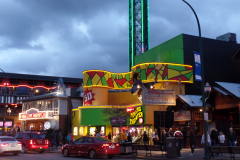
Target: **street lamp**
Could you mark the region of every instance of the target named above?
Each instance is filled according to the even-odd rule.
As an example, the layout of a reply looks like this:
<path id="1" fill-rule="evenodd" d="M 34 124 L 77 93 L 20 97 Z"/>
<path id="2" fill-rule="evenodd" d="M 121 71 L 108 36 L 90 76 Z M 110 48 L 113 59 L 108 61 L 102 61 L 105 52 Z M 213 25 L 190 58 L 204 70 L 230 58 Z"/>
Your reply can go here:
<path id="1" fill-rule="evenodd" d="M 194 14 L 197 21 L 199 34 L 199 51 L 201 58 L 200 57 L 201 61 L 201 76 L 202 80 L 201 82 L 202 96 L 203 112 L 207 114 L 206 103 L 205 99 L 204 82 L 204 66 L 203 61 L 202 44 L 201 31 L 200 24 L 198 18 L 198 17 L 195 11 L 189 3 L 184 0 L 181 0 L 184 2 L 190 7 Z M 204 134 L 205 142 L 204 155 L 203 159 L 209 159 L 208 152 L 208 141 L 207 137 L 208 137 L 207 133 L 208 127 L 207 128 L 207 123 L 206 119 L 203 119 L 204 125 Z"/>
<path id="2" fill-rule="evenodd" d="M 6 100 L 7 86 L 7 78 L 5 73 L 0 67 L 0 69 L 3 73 L 5 77 L 6 80 L 5 87 L 4 101 L 4 105 L 3 109 L 4 107 L 3 121 L 3 132 L 2 133 L 4 137 L 5 133 L 5 129 L 6 115 Z"/>
<path id="3" fill-rule="evenodd" d="M 205 94 L 206 92 L 206 97 L 205 102 L 209 97 L 209 95 L 211 91 L 211 87 L 208 82 L 207 82 L 204 88 Z"/>

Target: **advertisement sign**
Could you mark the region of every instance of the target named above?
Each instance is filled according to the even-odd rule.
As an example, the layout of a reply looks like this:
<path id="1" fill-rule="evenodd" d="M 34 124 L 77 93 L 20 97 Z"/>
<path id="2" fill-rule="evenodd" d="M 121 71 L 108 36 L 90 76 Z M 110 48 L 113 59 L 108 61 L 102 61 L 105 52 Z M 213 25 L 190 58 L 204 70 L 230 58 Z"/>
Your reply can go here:
<path id="1" fill-rule="evenodd" d="M 142 99 L 142 103 L 145 105 L 176 105 L 175 91 L 173 90 L 166 90 L 150 89 L 143 89 Z"/>
<path id="2" fill-rule="evenodd" d="M 185 113 L 174 112 L 174 121 L 187 121 L 191 120 L 191 115 L 190 111 L 186 111 Z"/>
<path id="3" fill-rule="evenodd" d="M 44 123 L 44 128 L 47 129 L 49 129 L 51 127 L 51 123 L 47 121 Z"/>
<path id="4" fill-rule="evenodd" d="M 84 100 L 84 104 L 85 106 L 90 105 L 92 105 L 92 101 L 93 101 L 96 99 L 94 98 L 95 94 L 91 92 L 93 91 L 91 90 L 86 89 L 88 90 L 84 91 L 84 95 L 83 96 Z"/>
<path id="5" fill-rule="evenodd" d="M 126 117 L 111 117 L 111 125 L 125 124 L 126 124 Z"/>
<path id="6" fill-rule="evenodd" d="M 202 81 L 201 72 L 201 62 L 200 53 L 194 51 L 194 55 L 195 65 L 195 80 L 198 81 Z"/>
<path id="7" fill-rule="evenodd" d="M 12 121 L 6 121 L 4 126 L 6 127 L 8 126 L 11 127 L 12 125 Z M 2 127 L 3 125 L 3 121 L 0 121 L 0 127 Z"/>
<path id="8" fill-rule="evenodd" d="M 132 125 L 136 123 L 138 119 L 142 118 L 143 118 L 143 116 L 142 107 L 137 107 L 134 112 L 130 113 L 131 118 L 130 121 L 130 125 Z M 143 123 L 143 119 L 142 119 L 138 122 L 141 124 Z"/>
<path id="9" fill-rule="evenodd" d="M 19 120 L 23 120 L 36 119 L 52 119 L 53 117 L 53 111 L 40 111 L 37 109 L 31 108 L 33 109 L 29 109 L 26 113 L 19 113 Z"/>

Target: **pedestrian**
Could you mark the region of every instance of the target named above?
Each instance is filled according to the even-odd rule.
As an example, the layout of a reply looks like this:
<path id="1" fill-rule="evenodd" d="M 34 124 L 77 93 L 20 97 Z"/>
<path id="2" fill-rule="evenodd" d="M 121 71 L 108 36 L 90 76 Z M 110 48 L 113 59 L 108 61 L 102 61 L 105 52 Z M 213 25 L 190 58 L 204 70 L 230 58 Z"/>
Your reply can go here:
<path id="1" fill-rule="evenodd" d="M 71 132 L 70 134 L 71 142 L 75 141 L 74 140 L 73 134 Z"/>
<path id="2" fill-rule="evenodd" d="M 190 131 L 189 142 L 191 149 L 191 154 L 189 155 L 194 155 L 194 154 L 195 150 L 194 152 L 195 146 L 195 137 L 192 132 L 193 131 Z"/>
<path id="3" fill-rule="evenodd" d="M 68 133 L 67 138 L 67 143 L 68 145 L 71 141 L 71 138 L 70 133 Z"/>
<path id="4" fill-rule="evenodd" d="M 183 135 L 181 131 L 177 128 L 176 127 L 176 131 L 174 133 L 174 137 L 177 137 L 179 140 L 180 145 L 179 143 L 181 150 L 182 148 L 182 141 Z"/>
<path id="5" fill-rule="evenodd" d="M 147 136 L 146 131 L 144 131 L 143 138 L 144 145 L 147 145 L 149 140 L 148 138 L 148 134 Z"/>
<path id="6" fill-rule="evenodd" d="M 130 132 L 128 132 L 127 141 L 132 143 L 132 136 Z"/>
<path id="7" fill-rule="evenodd" d="M 102 135 L 102 131 L 101 131 L 97 133 L 96 137 L 101 137 Z"/>
<path id="8" fill-rule="evenodd" d="M 14 125 L 12 132 L 12 136 L 13 138 L 16 134 L 16 129 Z"/>
<path id="9" fill-rule="evenodd" d="M 236 138 L 236 133 L 232 131 L 234 130 L 231 128 L 229 130 L 228 138 L 229 142 L 229 146 L 236 146 L 237 141 Z"/>
<path id="10" fill-rule="evenodd" d="M 219 136 L 218 136 L 220 144 L 220 146 L 223 146 L 224 144 L 225 138 L 225 134 L 224 136 L 223 132 L 219 132 Z M 221 153 L 222 157 L 224 153 Z"/>
<path id="11" fill-rule="evenodd" d="M 167 135 L 168 135 L 166 131 L 168 129 L 166 129 L 162 131 L 162 139 L 164 151 L 166 150 L 166 141 Z"/>
<path id="12" fill-rule="evenodd" d="M 204 149 L 206 144 L 205 143 L 205 138 L 204 133 L 202 136 L 201 143 L 204 147 Z M 207 136 L 208 146 L 211 146 L 211 140 L 209 134 L 207 132 Z"/>
<path id="13" fill-rule="evenodd" d="M 53 130 L 52 137 L 52 147 L 54 144 L 57 149 L 56 139 L 56 135 L 55 130 Z"/>
<path id="14" fill-rule="evenodd" d="M 109 131 L 108 138 L 111 142 L 112 135 L 111 137 L 111 132 L 110 133 Z"/>
<path id="15" fill-rule="evenodd" d="M 18 126 L 17 132 L 19 133 L 20 131 L 20 127 Z"/>
<path id="16" fill-rule="evenodd" d="M 169 128 L 168 135 L 168 137 L 174 137 L 172 130 L 172 128 Z"/>
<path id="17" fill-rule="evenodd" d="M 154 129 L 154 133 L 153 131 L 152 136 L 154 145 L 157 145 L 157 136 L 156 138 L 157 134 L 157 129 Z"/>
<path id="18" fill-rule="evenodd" d="M 182 140 L 182 148 L 184 148 L 185 144 L 186 135 L 186 131 L 183 126 L 182 128 L 181 126 L 181 131 L 183 135 Z"/>
<path id="19" fill-rule="evenodd" d="M 127 141 L 127 137 L 125 129 L 123 129 L 123 132 L 121 134 L 121 138 L 122 142 L 126 142 Z"/>
<path id="20" fill-rule="evenodd" d="M 63 143 L 63 136 L 61 132 L 59 132 L 58 137 L 59 145 L 62 145 Z"/>

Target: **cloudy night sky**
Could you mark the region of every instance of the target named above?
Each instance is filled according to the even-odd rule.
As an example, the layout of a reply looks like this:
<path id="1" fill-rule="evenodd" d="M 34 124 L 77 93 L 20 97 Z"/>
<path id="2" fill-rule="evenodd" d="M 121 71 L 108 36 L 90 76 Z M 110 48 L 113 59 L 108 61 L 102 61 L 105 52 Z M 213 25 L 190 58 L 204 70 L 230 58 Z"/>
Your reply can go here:
<path id="1" fill-rule="evenodd" d="M 0 66 L 5 72 L 68 77 L 82 78 L 82 71 L 92 69 L 107 70 L 113 72 L 128 72 L 128 0 L 0 0 Z M 198 36 L 197 22 L 191 9 L 181 0 L 149 0 L 150 49 L 182 33 Z M 202 32 L 202 36 L 213 39 L 228 32 L 237 33 L 237 42 L 240 42 L 240 35 L 239 31 L 240 25 L 240 12 L 239 8 L 240 4 L 240 0 L 213 0 L 209 1 L 197 0 L 188 0 L 197 13 L 200 21 Z"/>

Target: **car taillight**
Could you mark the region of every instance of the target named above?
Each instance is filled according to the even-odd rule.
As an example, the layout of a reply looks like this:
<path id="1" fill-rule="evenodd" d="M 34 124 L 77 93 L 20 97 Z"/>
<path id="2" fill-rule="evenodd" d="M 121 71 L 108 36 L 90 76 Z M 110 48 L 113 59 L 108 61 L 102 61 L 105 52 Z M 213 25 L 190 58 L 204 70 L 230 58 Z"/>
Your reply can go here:
<path id="1" fill-rule="evenodd" d="M 18 145 L 22 145 L 22 143 L 18 143 Z"/>
<path id="2" fill-rule="evenodd" d="M 118 142 L 116 145 L 117 146 L 119 146 Z"/>
<path id="3" fill-rule="evenodd" d="M 106 147 L 110 145 L 108 144 L 103 144 L 102 147 Z"/>
<path id="4" fill-rule="evenodd" d="M 32 140 L 30 140 L 30 144 L 33 144 Z"/>
<path id="5" fill-rule="evenodd" d="M 1 146 L 8 146 L 10 144 L 6 143 L 2 143 Z"/>
<path id="6" fill-rule="evenodd" d="M 48 140 L 45 140 L 45 144 L 49 144 Z"/>

